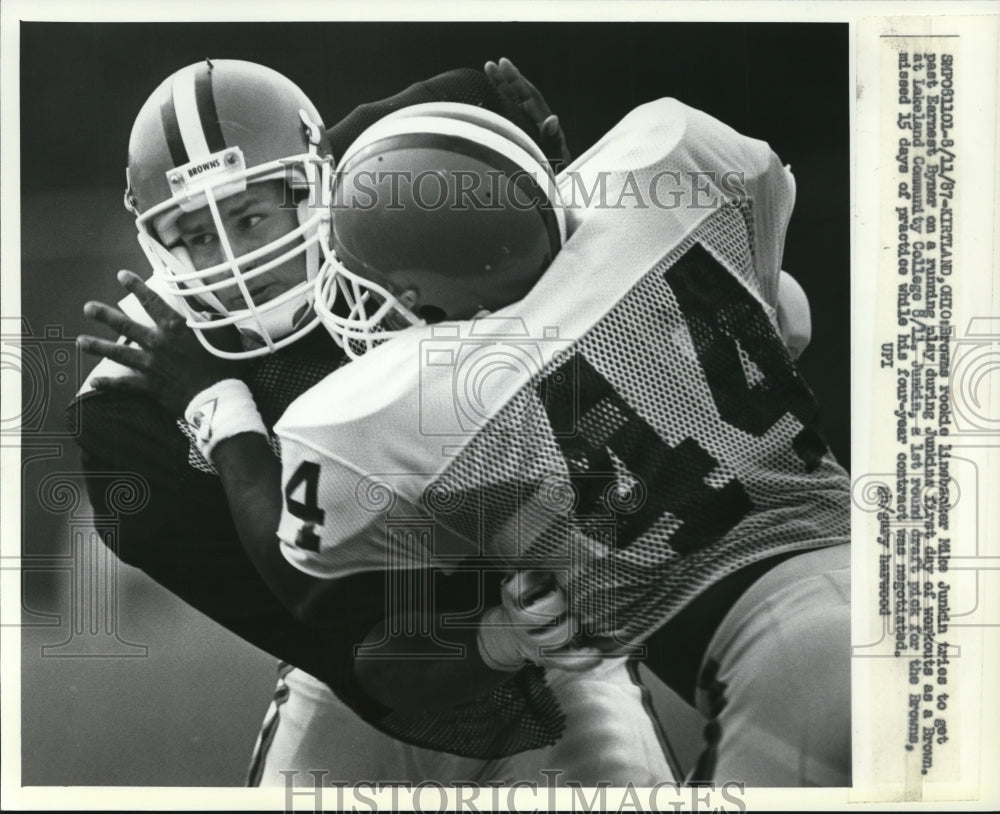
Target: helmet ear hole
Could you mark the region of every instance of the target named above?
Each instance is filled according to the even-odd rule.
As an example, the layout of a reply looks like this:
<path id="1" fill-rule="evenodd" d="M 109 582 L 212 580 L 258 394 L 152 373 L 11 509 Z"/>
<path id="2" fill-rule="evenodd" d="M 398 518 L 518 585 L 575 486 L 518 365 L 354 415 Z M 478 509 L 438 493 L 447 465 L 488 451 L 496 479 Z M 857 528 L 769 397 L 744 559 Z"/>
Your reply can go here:
<path id="1" fill-rule="evenodd" d="M 423 305 L 418 308 L 418 316 L 430 324 L 437 323 L 443 321 L 447 318 L 446 312 L 442 309 L 433 305 Z"/>

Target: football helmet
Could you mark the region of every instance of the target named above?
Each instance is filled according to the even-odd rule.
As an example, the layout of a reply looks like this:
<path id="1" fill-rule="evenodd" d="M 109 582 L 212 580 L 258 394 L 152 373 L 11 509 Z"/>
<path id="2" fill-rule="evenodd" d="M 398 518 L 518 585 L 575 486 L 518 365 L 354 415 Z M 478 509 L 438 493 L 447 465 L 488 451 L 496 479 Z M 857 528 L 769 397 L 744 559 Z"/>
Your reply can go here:
<path id="1" fill-rule="evenodd" d="M 135 121 L 129 143 L 125 206 L 135 215 L 139 241 L 154 272 L 173 296 L 171 303 L 186 316 L 188 324 L 211 353 L 224 358 L 246 358 L 269 353 L 298 339 L 318 324 L 312 304 L 313 282 L 327 254 L 331 152 L 324 125 L 314 105 L 294 83 L 274 70 L 247 61 L 218 59 L 190 65 L 169 76 L 146 101 Z M 287 193 L 283 205 L 296 210 L 290 231 L 237 257 L 234 251 L 235 241 L 227 231 L 220 203 L 258 182 L 283 180 Z M 221 260 L 205 268 L 196 268 L 177 228 L 186 214 L 200 211 Z M 292 283 L 277 285 L 264 276 L 291 263 L 304 266 L 301 283 L 292 270 Z M 240 331 L 242 350 L 223 338 L 229 325 Z M 324 196 L 320 204 L 309 204 L 318 195 Z"/>
<path id="2" fill-rule="evenodd" d="M 334 174 L 332 195 L 331 256 L 316 280 L 316 310 L 325 326 L 352 358 L 417 323 L 467 319 L 502 307 L 521 299 L 533 286 L 560 249 L 566 237 L 566 223 L 559 194 L 544 154 L 531 138 L 510 121 L 494 112 L 466 104 L 435 102 L 407 107 L 387 116 L 368 128 L 345 152 Z"/>

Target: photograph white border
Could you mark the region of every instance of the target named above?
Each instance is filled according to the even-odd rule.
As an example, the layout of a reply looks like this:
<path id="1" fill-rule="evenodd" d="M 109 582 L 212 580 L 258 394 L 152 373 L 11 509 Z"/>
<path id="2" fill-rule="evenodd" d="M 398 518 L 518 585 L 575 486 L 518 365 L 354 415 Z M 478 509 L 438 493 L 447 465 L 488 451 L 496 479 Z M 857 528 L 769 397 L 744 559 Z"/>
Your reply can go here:
<path id="1" fill-rule="evenodd" d="M 962 231 L 956 235 L 956 264 L 962 274 L 955 307 L 958 322 L 982 314 L 1000 315 L 1000 273 L 996 230 L 1000 217 L 1000 186 L 997 179 L 1000 4 L 993 2 L 618 2 L 446 2 L 432 3 L 370 2 L 165 2 L 140 6 L 110 1 L 85 3 L 6 0 L 2 5 L 0 107 L 2 126 L 2 307 L 4 316 L 16 316 L 20 300 L 20 174 L 28 170 L 19 163 L 19 21 L 150 21 L 291 20 L 750 21 L 845 22 L 849 24 L 852 188 L 852 473 L 879 472 L 891 450 L 883 435 L 893 410 L 869 351 L 878 344 L 896 287 L 892 268 L 886 272 L 886 206 L 885 115 L 892 115 L 880 61 L 882 34 L 962 33 L 955 42 L 964 64 L 976 64 L 976 76 L 961 75 L 963 105 L 978 112 L 958 125 L 963 150 L 958 183 L 962 188 Z M 995 768 L 1000 762 L 1000 718 L 995 691 L 1000 685 L 1000 605 L 996 591 L 984 599 L 978 632 L 965 638 L 965 647 L 980 649 L 976 662 L 981 672 L 960 678 L 965 696 L 982 698 L 980 707 L 964 706 L 955 729 L 973 733 L 963 741 L 955 784 L 922 783 L 906 762 L 862 760 L 901 749 L 901 739 L 885 731 L 898 723 L 881 708 L 887 691 L 903 692 L 894 669 L 854 665 L 855 786 L 849 789 L 747 789 L 744 799 L 747 809 L 844 810 L 987 810 L 1000 806 L 1000 785 Z M 283 790 L 249 789 L 103 788 L 21 788 L 20 783 L 20 717 L 19 550 L 20 463 L 18 447 L 2 446 L 2 639 L 2 801 L 4 809 L 284 810 L 287 800 Z M 874 624 L 871 604 L 861 601 L 873 588 L 871 546 L 877 526 L 871 514 L 853 507 L 854 642 L 866 640 Z M 987 506 L 978 517 L 960 513 L 957 529 L 979 535 L 989 549 L 980 551 L 983 586 L 999 588 L 987 557 L 1000 558 L 997 509 Z M 982 497 L 1000 495 L 1000 437 L 994 436 L 979 448 Z M 982 390 L 983 411 L 1000 412 L 1000 382 L 994 372 L 992 388 Z M 20 393 L 9 386 L 2 392 L 4 416 L 18 413 Z M 550 800 L 543 791 L 536 801 L 526 789 L 516 797 L 518 807 L 545 807 Z M 309 795 L 293 800 L 296 808 L 312 810 L 313 800 Z M 575 805 L 565 790 L 555 800 L 563 806 Z M 389 805 L 388 793 L 366 795 Z M 634 804 L 622 797 L 626 811 Z M 608 806 L 618 807 L 609 793 Z"/>

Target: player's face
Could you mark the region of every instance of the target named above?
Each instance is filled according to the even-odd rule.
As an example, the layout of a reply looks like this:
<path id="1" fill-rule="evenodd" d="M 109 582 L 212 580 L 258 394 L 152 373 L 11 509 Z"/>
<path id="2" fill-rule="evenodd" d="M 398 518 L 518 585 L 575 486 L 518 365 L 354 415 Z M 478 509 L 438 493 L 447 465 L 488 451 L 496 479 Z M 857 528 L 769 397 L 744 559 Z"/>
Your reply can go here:
<path id="1" fill-rule="evenodd" d="M 297 209 L 281 205 L 286 201 L 286 188 L 282 180 L 270 180 L 249 185 L 245 192 L 230 196 L 218 202 L 221 219 L 234 256 L 238 258 L 279 239 L 298 226 Z M 187 249 L 194 267 L 201 270 L 223 263 L 226 259 L 213 217 L 208 206 L 180 216 L 176 223 L 180 234 L 177 243 Z M 306 279 L 306 256 L 301 253 L 246 282 L 255 306 L 269 301 Z M 226 308 L 232 310 L 246 309 L 246 305 L 235 285 L 217 289 L 216 295 Z M 245 274 L 292 248 L 288 243 L 238 267 Z M 229 277 L 227 271 L 204 282 L 213 282 Z"/>

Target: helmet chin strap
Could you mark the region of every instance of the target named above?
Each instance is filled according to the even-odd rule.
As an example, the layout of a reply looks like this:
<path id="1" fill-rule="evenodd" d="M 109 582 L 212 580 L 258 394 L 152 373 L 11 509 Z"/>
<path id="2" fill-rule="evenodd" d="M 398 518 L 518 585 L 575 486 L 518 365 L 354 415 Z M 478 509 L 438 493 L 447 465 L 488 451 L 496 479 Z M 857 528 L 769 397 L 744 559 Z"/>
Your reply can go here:
<path id="1" fill-rule="evenodd" d="M 242 339 L 252 342 L 254 346 L 266 345 L 265 338 L 258 333 L 262 328 L 274 342 L 296 331 L 305 321 L 312 312 L 312 286 L 310 285 L 304 297 L 292 297 L 285 303 L 271 309 L 258 311 L 256 315 L 246 312 L 246 316 L 234 323 Z"/>
<path id="2" fill-rule="evenodd" d="M 393 296 L 389 304 L 389 308 L 382 319 L 383 326 L 391 330 L 402 330 L 425 321 L 412 309 L 418 300 L 418 292 L 413 289 L 406 289 L 397 296 Z"/>

